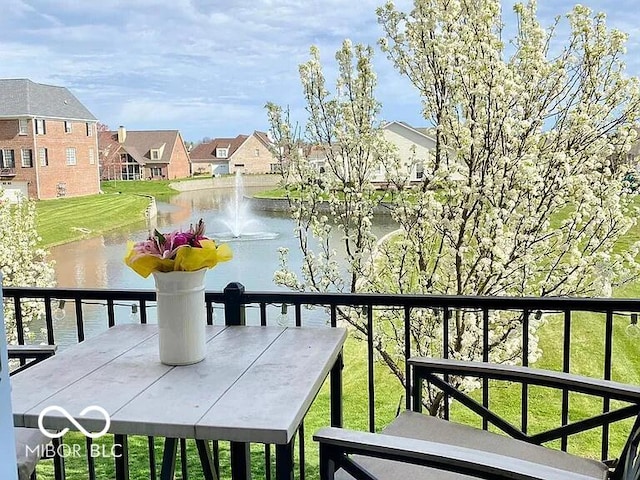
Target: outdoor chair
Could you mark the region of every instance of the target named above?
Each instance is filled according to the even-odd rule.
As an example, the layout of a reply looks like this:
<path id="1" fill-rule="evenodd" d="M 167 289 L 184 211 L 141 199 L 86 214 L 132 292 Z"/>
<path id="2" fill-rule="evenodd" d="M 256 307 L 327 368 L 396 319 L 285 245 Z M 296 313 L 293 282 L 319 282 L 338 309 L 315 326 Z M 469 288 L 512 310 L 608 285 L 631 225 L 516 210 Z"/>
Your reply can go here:
<path id="1" fill-rule="evenodd" d="M 40 459 L 38 452 L 42 452 L 52 440 L 46 436 L 38 429 L 18 427 L 14 429 L 16 452 L 16 460 L 19 480 L 36 480 L 35 468 Z M 8 359 L 19 360 L 21 364 L 10 372 L 10 376 L 15 375 L 55 354 L 56 346 L 50 345 L 10 345 L 8 348 Z M 62 458 L 54 458 L 54 462 L 61 462 Z"/>
<path id="2" fill-rule="evenodd" d="M 412 371 L 412 403 L 414 411 L 404 411 L 379 434 L 335 428 L 323 428 L 313 437 L 320 445 L 320 480 L 415 480 L 430 479 L 457 480 L 477 478 L 496 480 L 506 479 L 589 480 L 640 480 L 640 460 L 637 453 L 640 440 L 640 387 L 564 373 L 523 367 L 440 359 L 416 358 L 408 360 Z M 537 385 L 624 402 L 622 407 L 584 419 L 534 434 L 528 434 L 513 426 L 488 408 L 454 387 L 449 380 L 461 375 L 523 384 L 523 398 L 527 398 L 528 385 Z M 636 419 L 619 459 L 601 462 L 540 445 L 544 443 L 635 416 Z M 441 390 L 503 432 L 499 434 L 421 413 L 423 381 Z M 526 399 L 522 407 L 526 413 Z"/>

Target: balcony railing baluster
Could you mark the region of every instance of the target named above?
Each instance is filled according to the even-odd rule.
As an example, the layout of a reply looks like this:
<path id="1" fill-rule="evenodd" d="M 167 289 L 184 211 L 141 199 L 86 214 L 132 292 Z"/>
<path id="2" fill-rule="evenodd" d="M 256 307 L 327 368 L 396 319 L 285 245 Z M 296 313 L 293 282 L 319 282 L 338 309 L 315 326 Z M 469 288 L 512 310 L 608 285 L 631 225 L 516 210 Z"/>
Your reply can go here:
<path id="1" fill-rule="evenodd" d="M 78 297 L 74 299 L 76 321 L 76 325 L 78 342 L 82 342 L 85 338 L 84 325 L 84 319 L 82 305 L 82 299 Z"/>
<path id="2" fill-rule="evenodd" d="M 141 324 L 146 324 L 147 322 L 147 312 L 146 308 L 147 308 L 146 300 L 143 299 L 139 301 L 139 305 L 140 319 Z"/>
<path id="3" fill-rule="evenodd" d="M 109 328 L 115 326 L 115 315 L 114 300 L 112 299 L 108 299 L 107 302 L 107 308 L 108 324 Z"/>
<path id="4" fill-rule="evenodd" d="M 411 332 L 410 327 L 411 307 L 405 304 L 404 309 L 404 333 L 405 353 L 404 357 L 405 363 L 405 397 L 406 409 L 410 410 L 412 406 L 411 403 L 411 370 L 407 360 L 412 356 L 411 343 Z"/>
<path id="5" fill-rule="evenodd" d="M 52 299 L 50 295 L 44 297 L 45 305 L 45 318 L 47 333 L 47 341 L 49 345 L 54 345 L 55 341 L 53 325 L 53 318 L 51 304 Z"/>
<path id="6" fill-rule="evenodd" d="M 613 311 L 608 309 L 606 313 L 605 330 L 605 347 L 604 370 L 604 380 L 611 380 L 612 370 L 613 342 L 614 331 L 613 330 Z M 601 458 L 608 458 L 609 430 L 609 425 L 605 424 L 602 428 L 602 443 Z M 603 414 L 610 411 L 610 398 L 604 398 L 603 405 Z"/>
<path id="7" fill-rule="evenodd" d="M 482 354 L 484 363 L 489 361 L 489 312 L 487 308 L 482 309 L 482 323 L 483 327 L 482 344 Z M 489 381 L 485 377 L 482 382 L 482 403 L 485 408 L 488 408 L 489 404 Z M 483 428 L 485 431 L 488 427 L 488 423 L 486 418 L 483 418 Z"/>
<path id="8" fill-rule="evenodd" d="M 442 352 L 444 359 L 449 358 L 449 326 L 450 312 L 449 307 L 445 305 L 442 310 L 443 339 Z M 443 414 L 445 419 L 448 420 L 450 415 L 449 404 L 449 395 L 445 393 L 444 398 L 444 405 Z M 450 380 L 448 374 L 444 374 L 444 380 L 446 381 Z"/>
<path id="9" fill-rule="evenodd" d="M 571 333 L 572 313 L 569 309 L 564 311 L 563 334 L 563 372 L 568 373 L 570 372 L 571 360 Z M 561 420 L 565 425 L 568 420 L 569 408 L 569 393 L 568 389 L 563 389 L 562 394 L 562 418 Z M 568 436 L 564 435 L 561 439 L 561 451 L 567 451 L 568 445 Z"/>
<path id="10" fill-rule="evenodd" d="M 524 433 L 527 433 L 528 425 L 528 415 L 529 411 L 528 400 L 528 384 L 524 381 L 521 387 L 521 428 Z M 523 334 L 522 355 L 522 366 L 529 366 L 529 336 Z M 522 332 L 529 332 L 530 320 L 530 312 L 528 308 L 523 311 L 523 321 Z"/>

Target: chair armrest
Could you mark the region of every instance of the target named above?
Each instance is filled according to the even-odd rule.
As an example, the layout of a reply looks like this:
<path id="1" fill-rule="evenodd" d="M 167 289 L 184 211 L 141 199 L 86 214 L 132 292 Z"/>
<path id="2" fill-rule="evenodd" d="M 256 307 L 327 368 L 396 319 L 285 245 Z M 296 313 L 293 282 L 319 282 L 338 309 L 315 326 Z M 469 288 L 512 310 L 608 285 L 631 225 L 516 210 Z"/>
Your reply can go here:
<path id="1" fill-rule="evenodd" d="M 336 428 L 323 428 L 312 437 L 320 444 L 321 452 L 330 450 L 328 459 L 340 462 L 334 455 L 354 454 L 427 466 L 441 470 L 456 472 L 480 478 L 500 480 L 504 479 L 519 480 L 593 480 L 593 478 L 573 472 L 559 469 L 540 464 L 504 456 L 497 454 L 458 446 L 389 435 L 368 433 Z"/>
<path id="2" fill-rule="evenodd" d="M 474 376 L 482 378 L 497 379 L 520 382 L 526 384 L 568 389 L 572 391 L 601 396 L 634 403 L 640 403 L 640 386 L 626 384 L 607 380 L 567 373 L 528 367 L 490 363 L 436 358 L 415 357 L 407 360 L 414 372 L 414 378 L 425 378 L 426 373 L 433 373 Z"/>
<path id="3" fill-rule="evenodd" d="M 11 359 L 44 359 L 54 355 L 57 350 L 57 345 L 8 345 L 8 357 Z"/>
<path id="4" fill-rule="evenodd" d="M 10 377 L 41 362 L 54 355 L 57 349 L 57 345 L 8 345 L 8 358 L 11 359 L 20 360 L 20 367 L 10 370 Z M 28 362 L 27 360 L 32 360 Z"/>

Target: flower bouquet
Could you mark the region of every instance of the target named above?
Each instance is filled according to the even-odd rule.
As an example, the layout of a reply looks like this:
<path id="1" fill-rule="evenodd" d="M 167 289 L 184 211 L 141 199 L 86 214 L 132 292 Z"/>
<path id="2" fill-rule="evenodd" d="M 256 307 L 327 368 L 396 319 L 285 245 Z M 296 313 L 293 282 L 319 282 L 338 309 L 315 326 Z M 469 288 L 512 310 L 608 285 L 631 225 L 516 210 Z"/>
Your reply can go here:
<path id="1" fill-rule="evenodd" d="M 206 237 L 204 221 L 200 219 L 196 226 L 191 225 L 188 231 L 175 231 L 168 234 L 162 234 L 156 230 L 146 241 L 135 243 L 130 241 L 124 262 L 137 273 L 146 278 L 152 273 L 156 286 L 157 312 L 160 361 L 169 365 L 185 365 L 199 362 L 206 357 L 206 308 L 204 294 L 204 277 L 207 269 L 232 258 L 232 252 L 227 245 L 216 245 L 214 241 Z"/>
<path id="2" fill-rule="evenodd" d="M 147 240 L 137 243 L 129 242 L 127 254 L 125 258 L 125 263 L 137 273 L 145 278 L 154 272 L 191 271 L 215 267 L 218 263 L 227 261 L 232 258 L 232 252 L 226 244 L 216 246 L 215 242 L 205 236 L 205 224 L 201 218 L 196 226 L 191 225 L 188 232 L 176 231 L 164 235 L 156 230 Z"/>

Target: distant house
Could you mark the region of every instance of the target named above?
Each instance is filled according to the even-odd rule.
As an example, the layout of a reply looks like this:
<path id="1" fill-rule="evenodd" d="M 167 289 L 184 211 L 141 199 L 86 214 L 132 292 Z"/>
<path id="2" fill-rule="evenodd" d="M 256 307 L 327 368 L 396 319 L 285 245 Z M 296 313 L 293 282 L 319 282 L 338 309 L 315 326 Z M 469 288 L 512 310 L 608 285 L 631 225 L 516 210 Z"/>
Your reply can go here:
<path id="1" fill-rule="evenodd" d="M 245 173 L 274 173 L 280 170 L 277 158 L 272 153 L 270 149 L 271 143 L 265 132 L 254 131 L 251 135 L 239 135 L 234 138 L 217 138 L 194 147 L 190 153 L 194 173 L 215 175 L 220 174 L 231 174 L 239 170 Z"/>
<path id="2" fill-rule="evenodd" d="M 422 179 L 424 172 L 424 161 L 435 146 L 435 141 L 427 128 L 415 128 L 403 122 L 394 121 L 384 125 L 382 131 L 385 139 L 396 147 L 401 163 L 400 167 L 407 173 L 409 182 L 418 182 Z M 327 158 L 329 152 L 328 148 L 320 145 L 314 145 L 307 149 L 305 153 L 308 162 L 321 174 L 325 174 Z M 381 185 L 387 183 L 387 165 L 382 161 L 378 170 L 372 174 L 370 180 L 375 184 Z M 340 149 L 334 146 L 334 155 L 339 156 Z"/>
<path id="3" fill-rule="evenodd" d="M 12 199 L 22 195 L 37 199 L 49 199 L 68 196 L 79 196 L 99 193 L 98 145 L 96 131 L 97 120 L 91 113 L 70 91 L 63 87 L 35 83 L 27 79 L 0 79 L 0 185 L 5 197 Z"/>
<path id="4" fill-rule="evenodd" d="M 101 132 L 99 136 L 100 166 L 100 177 L 104 180 L 174 179 L 188 177 L 191 173 L 191 168 L 189 155 L 179 130 L 128 131 L 121 125 L 118 130 Z"/>
<path id="5" fill-rule="evenodd" d="M 436 141 L 427 128 L 419 128 L 413 127 L 404 122 L 393 121 L 386 124 L 383 128 L 384 139 L 396 146 L 401 161 L 401 165 L 409 174 L 409 181 L 417 182 L 423 178 L 424 170 L 424 161 L 428 156 L 430 151 L 435 149 Z M 372 181 L 377 182 L 384 182 L 386 177 L 386 168 L 383 163 Z"/>

